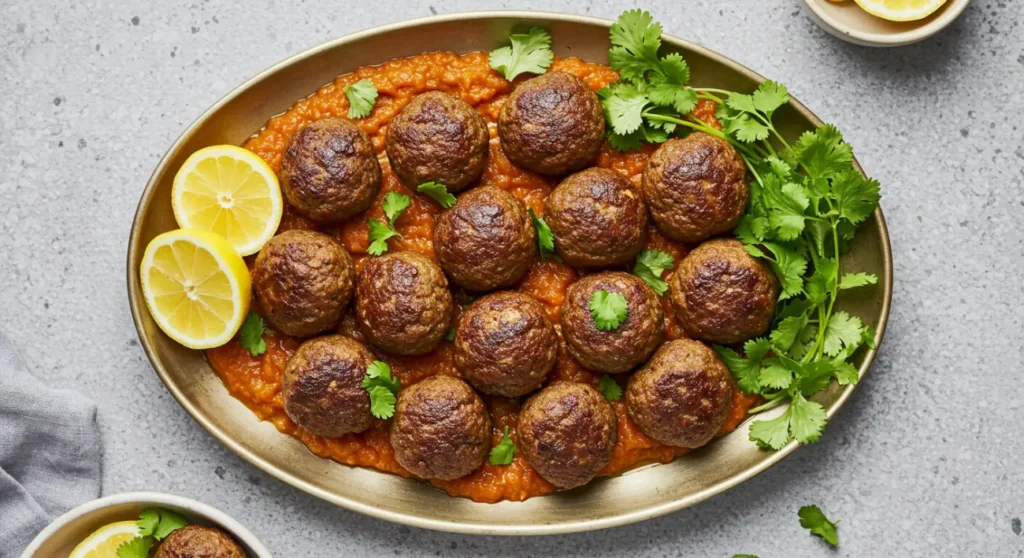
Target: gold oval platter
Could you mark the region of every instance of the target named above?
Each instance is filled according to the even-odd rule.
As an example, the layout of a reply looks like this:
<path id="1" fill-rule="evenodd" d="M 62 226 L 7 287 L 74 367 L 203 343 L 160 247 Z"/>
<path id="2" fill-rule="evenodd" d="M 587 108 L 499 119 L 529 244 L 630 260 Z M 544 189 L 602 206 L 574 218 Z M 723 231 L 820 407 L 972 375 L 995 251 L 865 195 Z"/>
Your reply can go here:
<path id="1" fill-rule="evenodd" d="M 230 395 L 201 352 L 182 347 L 163 334 L 148 313 L 141 291 L 138 269 L 147 244 L 158 234 L 177 228 L 171 206 L 171 191 L 174 174 L 190 154 L 210 144 L 242 144 L 270 119 L 341 75 L 361 67 L 431 51 L 485 52 L 507 44 L 509 35 L 538 25 L 549 30 L 555 55 L 606 64 L 610 21 L 571 15 L 530 12 L 481 12 L 426 18 L 370 29 L 317 46 L 269 68 L 229 93 L 192 123 L 167 151 L 144 189 L 132 226 L 127 258 L 128 292 L 133 318 L 143 346 L 158 375 L 183 408 L 224 445 L 260 469 L 304 491 L 348 509 L 390 521 L 418 527 L 455 532 L 513 535 L 554 534 L 599 529 L 640 521 L 691 506 L 755 476 L 793 452 L 799 445 L 793 441 L 777 452 L 764 451 L 748 440 L 749 419 L 733 432 L 702 448 L 665 465 L 647 465 L 616 477 L 598 479 L 583 488 L 515 502 L 484 504 L 448 495 L 426 483 L 368 469 L 351 467 L 312 455 L 297 439 L 278 432 L 272 424 L 260 421 L 249 409 Z M 844 266 L 877 275 L 878 284 L 849 296 L 841 296 L 837 306 L 875 329 L 876 347 L 884 335 L 892 294 L 891 249 L 884 219 L 880 209 L 861 226 L 849 253 L 844 256 Z M 689 64 L 697 86 L 752 92 L 764 78 L 748 68 L 697 45 L 665 35 L 663 50 L 680 52 Z M 776 111 L 775 125 L 789 140 L 823 123 L 797 100 Z M 834 384 L 814 397 L 832 419 L 856 387 Z M 862 350 L 854 361 L 862 377 L 871 365 L 875 350 Z M 778 408 L 764 414 L 770 419 L 783 411 Z"/>

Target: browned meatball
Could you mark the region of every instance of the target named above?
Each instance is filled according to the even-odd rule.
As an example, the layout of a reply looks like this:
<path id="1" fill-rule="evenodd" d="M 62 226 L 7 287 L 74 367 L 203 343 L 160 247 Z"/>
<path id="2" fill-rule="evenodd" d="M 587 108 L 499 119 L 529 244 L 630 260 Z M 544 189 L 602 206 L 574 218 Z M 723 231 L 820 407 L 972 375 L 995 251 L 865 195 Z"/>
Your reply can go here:
<path id="1" fill-rule="evenodd" d="M 449 328 L 453 306 L 452 298 L 445 275 L 435 262 L 416 252 L 404 251 L 368 259 L 359 274 L 356 289 L 356 321 L 364 336 L 374 345 L 385 351 L 400 355 L 414 355 L 427 353 L 436 348 Z"/>
<path id="2" fill-rule="evenodd" d="M 461 375 L 477 389 L 484 393 L 509 397 L 519 397 L 540 388 L 556 361 L 558 349 L 558 341 L 553 325 L 548 321 L 545 308 L 535 299 L 520 292 L 499 292 L 477 299 L 461 316 L 455 334 L 455 365 Z"/>
<path id="3" fill-rule="evenodd" d="M 670 139 L 653 153 L 642 176 L 642 191 L 644 200 L 658 229 L 666 236 L 677 241 L 695 243 L 733 229 L 745 212 L 750 194 L 746 166 L 737 151 L 724 140 L 704 133 L 696 132 L 682 139 Z"/>
<path id="4" fill-rule="evenodd" d="M 521 409 L 518 419 L 519 448 L 529 463 L 544 479 L 561 488 L 573 488 L 587 483 L 611 460 L 617 437 L 617 420 L 613 408 L 597 390 L 587 384 L 568 382 L 555 382 L 529 399 Z"/>
<path id="5" fill-rule="evenodd" d="M 252 273 L 252 282 L 264 317 L 274 329 L 290 336 L 308 337 L 335 327 L 352 296 L 354 279 L 354 269 L 351 257 L 344 247 L 333 238 L 318 232 L 292 229 L 274 237 L 259 251 Z"/>
<path id="6" fill-rule="evenodd" d="M 246 558 L 247 554 L 238 543 L 220 529 L 196 525 L 189 525 L 175 530 L 162 541 L 154 554 L 154 558 Z"/>
<path id="7" fill-rule="evenodd" d="M 295 423 L 315 434 L 327 437 L 335 437 L 366 430 L 372 423 L 369 394 L 361 385 L 367 369 L 376 357 L 360 342 L 338 335 L 330 335 L 309 340 L 302 344 L 288 362 L 284 372 L 283 393 L 285 411 Z"/>
<path id="8" fill-rule="evenodd" d="M 772 323 L 779 292 L 779 284 L 774 274 L 767 264 L 750 256 L 739 241 L 731 238 L 719 238 L 704 242 L 686 256 L 670 279 L 670 295 L 677 319 L 689 337 L 717 343 L 729 344 L 748 340 L 764 333 Z"/>
<path id="9" fill-rule="evenodd" d="M 663 340 L 664 328 L 664 312 L 657 294 L 638 277 L 622 272 L 603 272 L 585 276 L 568 287 L 560 315 L 561 331 L 571 355 L 584 367 L 598 372 L 619 373 L 628 371 L 646 360 Z M 621 294 L 626 300 L 628 309 L 626 318 L 616 329 L 608 331 L 598 329 L 590 309 L 591 298 L 598 291 Z"/>
<path id="10" fill-rule="evenodd" d="M 370 139 L 357 125 L 347 120 L 332 118 L 313 122 L 294 134 L 282 159 L 280 174 L 282 191 L 288 201 L 297 212 L 318 223 L 337 223 L 369 208 L 375 199 L 381 184 L 382 172 Z"/>
<path id="11" fill-rule="evenodd" d="M 434 248 L 441 266 L 456 284 L 469 291 L 480 292 L 513 286 L 522 278 L 533 262 L 537 251 L 536 233 L 527 210 L 512 194 L 492 185 L 473 189 L 460 196 L 454 206 L 446 210 L 437 220 L 434 232 Z"/>
<path id="12" fill-rule="evenodd" d="M 448 376 L 434 376 L 400 391 L 390 432 L 390 439 L 397 462 L 416 476 L 427 479 L 453 480 L 469 474 L 482 464 L 490 449 L 492 432 L 489 415 L 480 397 L 464 381 Z"/>
<path id="13" fill-rule="evenodd" d="M 562 175 L 584 168 L 597 158 L 604 140 L 605 118 L 599 99 L 584 81 L 573 75 L 561 72 L 550 72 L 525 81 L 517 86 L 502 106 L 499 114 L 498 130 L 503 152 L 510 161 L 523 168 L 546 175 Z"/>
<path id="14" fill-rule="evenodd" d="M 733 394 L 733 381 L 729 371 L 714 351 L 699 341 L 687 339 L 679 339 L 666 344 L 657 351 L 652 359 L 631 378 L 626 391 L 626 403 L 631 419 L 644 434 L 663 444 L 687 448 L 697 448 L 709 442 L 719 430 L 727 417 Z"/>
<path id="15" fill-rule="evenodd" d="M 648 213 L 637 188 L 623 175 L 615 171 L 602 168 L 590 168 L 574 174 L 563 180 L 546 200 L 545 218 L 556 239 L 555 248 L 564 261 L 574 267 L 590 268 L 611 266 L 628 262 L 644 247 L 648 226 Z"/>
<path id="16" fill-rule="evenodd" d="M 459 192 L 478 180 L 487 164 L 489 134 L 486 121 L 474 108 L 460 98 L 437 90 L 418 95 L 389 123 L 386 135 L 386 149 L 392 169 L 408 187 L 415 189 L 420 184 L 431 181 L 444 184 L 450 192 Z"/>

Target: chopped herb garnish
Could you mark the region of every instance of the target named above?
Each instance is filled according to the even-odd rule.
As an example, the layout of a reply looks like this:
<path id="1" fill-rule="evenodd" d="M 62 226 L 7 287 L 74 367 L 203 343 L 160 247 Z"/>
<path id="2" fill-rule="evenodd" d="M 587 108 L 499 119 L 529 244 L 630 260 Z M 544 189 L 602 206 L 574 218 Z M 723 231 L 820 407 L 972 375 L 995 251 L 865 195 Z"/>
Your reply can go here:
<path id="1" fill-rule="evenodd" d="M 400 379 L 392 377 L 390 367 L 382 361 L 376 360 L 368 366 L 366 374 L 362 381 L 362 386 L 370 394 L 371 408 L 371 414 L 378 419 L 387 419 L 393 417 L 397 394 L 401 388 Z"/>
<path id="2" fill-rule="evenodd" d="M 491 449 L 489 456 L 489 463 L 493 465 L 508 465 L 512 463 L 514 456 L 518 451 L 515 445 L 509 436 L 509 427 L 505 425 L 503 437 L 500 442 Z"/>
<path id="3" fill-rule="evenodd" d="M 370 245 L 367 250 L 368 255 L 379 256 L 388 250 L 387 240 L 394 237 L 402 237 L 394 227 L 394 223 L 402 212 L 412 204 L 409 196 L 391 191 L 386 196 L 381 206 L 388 221 L 382 222 L 375 218 L 368 218 Z"/>
<path id="4" fill-rule="evenodd" d="M 249 312 L 239 331 L 239 339 L 241 346 L 249 351 L 252 356 L 258 356 L 264 354 L 267 348 L 264 336 L 274 332 L 267 327 L 264 319 L 254 312 Z"/>
<path id="5" fill-rule="evenodd" d="M 832 522 L 827 518 L 817 505 L 813 505 L 801 507 L 798 513 L 801 526 L 809 530 L 812 534 L 820 537 L 830 545 L 837 548 L 839 542 L 836 527 L 840 521 Z"/>
<path id="6" fill-rule="evenodd" d="M 455 204 L 456 200 L 455 196 L 449 193 L 445 185 L 434 182 L 427 182 L 417 186 L 417 191 L 425 194 L 434 200 L 444 208 L 450 208 Z"/>
<path id="7" fill-rule="evenodd" d="M 555 250 L 555 243 L 554 234 L 544 219 L 536 214 L 531 207 L 528 211 L 534 226 L 537 235 L 539 252 L 543 261 L 554 254 Z"/>
<path id="8" fill-rule="evenodd" d="M 645 281 L 659 296 L 663 296 L 668 289 L 668 284 L 660 278 L 665 270 L 672 269 L 675 264 L 674 257 L 669 253 L 654 249 L 645 249 L 637 255 L 633 273 Z"/>
<path id="9" fill-rule="evenodd" d="M 606 374 L 600 378 L 598 388 L 607 401 L 612 402 L 619 400 L 622 396 L 623 393 L 621 388 L 615 380 L 611 376 Z"/>

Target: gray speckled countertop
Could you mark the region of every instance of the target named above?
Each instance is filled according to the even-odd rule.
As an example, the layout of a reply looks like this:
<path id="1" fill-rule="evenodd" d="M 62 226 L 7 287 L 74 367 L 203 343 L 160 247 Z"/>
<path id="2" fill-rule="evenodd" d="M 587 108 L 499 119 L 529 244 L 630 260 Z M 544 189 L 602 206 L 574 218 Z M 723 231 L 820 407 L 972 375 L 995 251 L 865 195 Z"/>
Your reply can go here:
<path id="1" fill-rule="evenodd" d="M 1024 376 L 1024 218 L 1024 11 L 1020 0 L 976 0 L 948 31 L 920 45 L 877 51 L 838 42 L 813 25 L 796 0 L 650 0 L 644 3 L 671 33 L 702 43 L 784 83 L 809 107 L 844 131 L 866 169 L 883 183 L 883 205 L 891 234 L 896 280 L 888 333 L 872 372 L 817 445 L 802 449 L 771 470 L 704 504 L 659 519 L 602 532 L 542 538 L 506 539 L 453 535 L 396 526 L 334 507 L 283 484 L 250 466 L 216 442 L 175 403 L 154 374 L 136 339 L 127 304 L 124 265 L 129 226 L 142 188 L 164 150 L 192 119 L 231 88 L 272 63 L 333 37 L 402 18 L 480 9 L 534 8 L 615 18 L 630 2 L 551 0 L 402 0 L 385 10 L 376 2 L 259 0 L 113 1 L 0 0 L 0 328 L 20 346 L 35 373 L 50 384 L 78 387 L 99 403 L 104 442 L 104 493 L 149 489 L 180 493 L 216 505 L 250 526 L 280 557 L 418 555 L 651 556 L 823 556 L 1024 555 L 1024 482 L 1021 387 Z M 817 504 L 840 519 L 841 549 L 834 553 L 799 527 L 795 510 L 807 503 Z"/>

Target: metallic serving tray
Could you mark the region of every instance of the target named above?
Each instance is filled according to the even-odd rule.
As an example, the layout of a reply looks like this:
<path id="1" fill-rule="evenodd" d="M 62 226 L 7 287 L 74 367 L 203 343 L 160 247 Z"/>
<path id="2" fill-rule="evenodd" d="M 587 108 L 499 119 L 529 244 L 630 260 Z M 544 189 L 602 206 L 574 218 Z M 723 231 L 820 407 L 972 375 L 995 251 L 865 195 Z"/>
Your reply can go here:
<path id="1" fill-rule="evenodd" d="M 131 231 L 127 260 L 128 296 L 140 340 L 155 370 L 182 407 L 223 444 L 260 469 L 304 491 L 354 511 L 407 525 L 456 532 L 517 535 L 564 533 L 605 528 L 643 520 L 693 505 L 755 476 L 797 449 L 795 442 L 776 452 L 762 451 L 747 439 L 749 420 L 731 434 L 670 464 L 643 467 L 618 477 L 597 480 L 582 488 L 516 503 L 478 504 L 466 499 L 451 497 L 427 484 L 367 469 L 350 467 L 314 456 L 298 441 L 262 421 L 229 394 L 200 352 L 183 348 L 162 333 L 148 314 L 141 292 L 138 270 L 147 243 L 160 233 L 177 228 L 171 209 L 172 178 L 189 153 L 212 144 L 241 144 L 270 118 L 339 76 L 364 66 L 430 51 L 483 52 L 507 44 L 509 33 L 540 25 L 550 30 L 556 55 L 606 63 L 609 21 L 579 16 L 531 12 L 482 12 L 425 18 L 362 31 L 315 47 L 269 68 L 225 96 L 187 128 L 161 159 L 142 195 Z M 881 282 L 840 299 L 839 308 L 858 316 L 876 329 L 876 344 L 882 341 L 892 296 L 891 250 L 883 215 L 879 209 L 861 228 L 851 251 L 843 260 L 844 270 L 874 272 Z M 732 60 L 681 39 L 664 36 L 665 48 L 681 52 L 688 62 L 696 85 L 743 91 L 753 90 L 763 77 Z M 775 113 L 779 129 L 790 139 L 822 122 L 797 100 Z M 832 418 L 856 388 L 833 385 L 815 397 Z M 857 364 L 862 375 L 867 372 L 875 351 L 864 351 Z"/>

